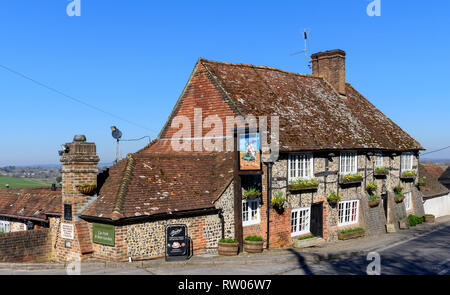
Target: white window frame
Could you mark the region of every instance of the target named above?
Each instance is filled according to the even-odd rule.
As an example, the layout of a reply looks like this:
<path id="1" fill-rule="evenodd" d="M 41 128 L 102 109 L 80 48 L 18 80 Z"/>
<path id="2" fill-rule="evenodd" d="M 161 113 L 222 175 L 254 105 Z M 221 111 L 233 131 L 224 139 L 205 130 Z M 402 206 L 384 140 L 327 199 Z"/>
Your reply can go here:
<path id="1" fill-rule="evenodd" d="M 0 230 L 2 230 L 4 234 L 5 233 L 9 233 L 11 231 L 10 226 L 10 222 L 5 220 L 0 220 Z"/>
<path id="2" fill-rule="evenodd" d="M 352 200 L 348 201 L 340 201 L 338 204 L 338 226 L 344 226 L 358 223 L 359 215 L 359 200 Z M 355 220 L 352 220 L 353 216 L 355 216 Z M 355 214 L 353 214 L 354 209 L 355 210 L 356 210 Z"/>
<path id="3" fill-rule="evenodd" d="M 311 207 L 303 207 L 305 208 L 300 208 L 292 209 L 291 212 L 291 236 L 296 236 L 308 233 L 310 232 Z M 304 218 L 299 218 L 302 216 Z M 295 215 L 295 218 L 292 217 Z"/>
<path id="4" fill-rule="evenodd" d="M 340 174 L 344 175 L 351 174 L 355 174 L 357 173 L 358 161 L 358 155 L 356 151 L 346 151 L 340 153 L 340 157 L 339 168 Z"/>
<path id="5" fill-rule="evenodd" d="M 406 152 L 402 153 L 400 158 L 401 164 L 400 162 L 401 172 L 411 170 L 413 169 L 413 153 L 411 152 Z"/>
<path id="6" fill-rule="evenodd" d="M 376 157 L 375 160 L 375 168 L 380 168 L 384 167 L 383 160 L 383 154 L 381 153 L 376 153 L 375 156 Z"/>
<path id="7" fill-rule="evenodd" d="M 408 211 L 412 209 L 412 194 L 411 192 L 407 192 L 405 193 L 404 194 L 405 198 L 404 198 L 403 202 L 405 206 L 406 211 Z"/>
<path id="8" fill-rule="evenodd" d="M 314 178 L 314 161 L 312 153 L 290 153 L 288 157 L 288 180 L 292 180 L 300 178 L 303 179 L 310 179 Z"/>
<path id="9" fill-rule="evenodd" d="M 259 199 L 254 199 L 256 200 L 243 200 L 242 203 L 242 222 L 243 226 L 247 226 L 257 224 L 261 223 L 260 222 L 260 216 Z M 257 217 L 254 219 L 250 219 L 251 215 Z M 248 210 L 250 209 L 253 204 L 253 207 L 257 207 L 254 209 Z"/>

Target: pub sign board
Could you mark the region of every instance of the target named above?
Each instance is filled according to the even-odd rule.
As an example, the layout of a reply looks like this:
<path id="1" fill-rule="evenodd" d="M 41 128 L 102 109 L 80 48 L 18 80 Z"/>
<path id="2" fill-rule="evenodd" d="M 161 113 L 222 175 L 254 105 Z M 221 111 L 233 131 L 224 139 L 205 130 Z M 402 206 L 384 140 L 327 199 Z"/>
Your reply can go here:
<path id="1" fill-rule="evenodd" d="M 114 246 L 115 244 L 115 227 L 112 225 L 93 223 L 92 227 L 93 241 L 95 243 L 110 246 Z"/>
<path id="2" fill-rule="evenodd" d="M 239 142 L 238 140 L 239 148 L 239 169 L 242 171 L 254 171 L 261 170 L 261 160 L 260 143 L 260 139 L 259 132 L 255 132 L 251 133 L 245 133 L 239 134 Z"/>
<path id="3" fill-rule="evenodd" d="M 167 258 L 173 257 L 171 258 L 187 259 L 189 252 L 189 240 L 187 236 L 187 229 L 186 225 L 180 224 L 175 225 L 170 225 L 166 226 L 166 260 L 171 260 Z"/>

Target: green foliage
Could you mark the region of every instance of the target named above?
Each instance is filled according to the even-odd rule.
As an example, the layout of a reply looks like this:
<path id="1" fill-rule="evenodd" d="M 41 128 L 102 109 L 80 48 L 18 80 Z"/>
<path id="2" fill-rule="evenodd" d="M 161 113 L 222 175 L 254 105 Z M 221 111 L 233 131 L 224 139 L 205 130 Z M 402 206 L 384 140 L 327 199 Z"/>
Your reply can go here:
<path id="1" fill-rule="evenodd" d="M 419 217 L 413 214 L 410 214 L 408 217 L 409 225 L 412 226 L 417 226 L 415 225 L 420 224 L 424 222 L 424 217 Z"/>
<path id="2" fill-rule="evenodd" d="M 277 193 L 273 196 L 271 201 L 272 207 L 279 209 L 281 209 L 284 205 L 287 200 L 284 196 L 284 191 L 281 191 Z"/>
<path id="3" fill-rule="evenodd" d="M 378 187 L 376 183 L 374 182 L 370 183 L 368 183 L 366 187 L 367 190 L 369 191 L 373 191 L 377 190 Z"/>
<path id="4" fill-rule="evenodd" d="M 377 172 L 387 173 L 385 172 L 387 172 L 387 168 L 385 167 L 378 167 L 374 170 Z"/>
<path id="5" fill-rule="evenodd" d="M 218 241 L 221 243 L 228 243 L 233 244 L 237 243 L 236 239 L 234 238 L 223 238 Z"/>
<path id="6" fill-rule="evenodd" d="M 416 175 L 416 170 L 407 170 L 402 172 L 402 176 L 412 176 Z"/>
<path id="7" fill-rule="evenodd" d="M 335 200 L 340 201 L 342 197 L 340 194 L 336 194 L 336 192 L 334 191 L 329 195 L 328 194 L 327 199 L 328 201 L 332 200 Z"/>
<path id="8" fill-rule="evenodd" d="M 365 229 L 360 227 L 359 227 L 357 228 L 349 229 L 341 231 L 340 233 L 343 234 L 353 232 L 362 231 Z"/>
<path id="9" fill-rule="evenodd" d="M 247 241 L 263 241 L 263 238 L 260 236 L 255 235 L 253 236 L 248 236 L 244 239 Z"/>
<path id="10" fill-rule="evenodd" d="M 294 189 L 301 189 L 313 187 L 317 187 L 319 183 L 318 182 L 315 178 L 309 179 L 305 179 L 297 178 L 299 179 L 291 180 L 289 183 L 290 186 Z"/>
<path id="11" fill-rule="evenodd" d="M 8 177 L 0 176 L 0 188 L 5 188 L 6 184 L 8 184 L 10 188 L 21 187 L 44 187 L 51 186 L 51 182 L 46 182 L 35 179 L 25 178 L 12 177 Z"/>
<path id="12" fill-rule="evenodd" d="M 425 178 L 422 178 L 422 177 L 418 179 L 418 181 L 417 185 L 420 186 L 425 186 L 426 184 Z"/>
<path id="13" fill-rule="evenodd" d="M 298 238 L 298 240 L 303 240 L 312 238 L 316 237 L 312 234 L 304 236 Z"/>
<path id="14" fill-rule="evenodd" d="M 377 194 L 373 194 L 369 196 L 369 201 L 375 201 L 380 200 L 380 198 Z"/>
<path id="15" fill-rule="evenodd" d="M 361 174 L 359 173 L 355 173 L 357 174 L 349 174 L 341 175 L 341 180 L 350 180 L 361 179 L 363 178 Z"/>
<path id="16" fill-rule="evenodd" d="M 399 182 L 393 189 L 395 193 L 401 193 L 403 191 L 403 187 Z"/>
<path id="17" fill-rule="evenodd" d="M 248 197 L 248 196 L 253 195 L 257 195 L 258 198 L 261 194 L 260 190 L 259 190 L 256 188 L 251 188 L 249 189 L 248 190 L 244 192 L 243 197 L 245 199 L 249 198 Z"/>
<path id="18" fill-rule="evenodd" d="M 426 214 L 423 216 L 429 216 L 434 217 L 434 215 L 432 214 Z"/>

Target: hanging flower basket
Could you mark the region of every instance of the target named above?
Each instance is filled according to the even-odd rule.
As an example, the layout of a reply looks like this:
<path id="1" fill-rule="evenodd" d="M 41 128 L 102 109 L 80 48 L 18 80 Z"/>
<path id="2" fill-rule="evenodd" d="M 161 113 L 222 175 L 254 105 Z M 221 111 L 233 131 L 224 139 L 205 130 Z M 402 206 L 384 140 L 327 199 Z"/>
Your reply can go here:
<path id="1" fill-rule="evenodd" d="M 380 203 L 380 199 L 377 200 L 369 201 L 369 207 L 374 208 L 372 207 L 377 207 Z"/>
<path id="2" fill-rule="evenodd" d="M 260 197 L 261 196 L 261 192 L 258 190 L 254 188 L 252 188 L 244 192 L 243 197 L 245 199 L 254 200 Z"/>
<path id="3" fill-rule="evenodd" d="M 271 204 L 273 209 L 277 211 L 277 213 L 282 214 L 284 211 L 286 204 L 287 200 L 285 196 L 284 195 L 284 191 L 279 191 L 281 192 L 276 193 L 274 197 L 272 197 Z"/>
<path id="4" fill-rule="evenodd" d="M 396 203 L 400 203 L 403 202 L 403 201 L 405 197 L 402 193 L 396 193 L 394 199 Z"/>
<path id="5" fill-rule="evenodd" d="M 86 185 L 81 185 L 77 186 L 78 191 L 82 194 L 91 196 L 95 194 L 97 187 L 95 184 L 84 184 Z"/>
<path id="6" fill-rule="evenodd" d="M 342 196 L 339 194 L 334 193 L 336 192 L 332 192 L 331 194 L 327 196 L 327 200 L 328 202 L 331 207 L 335 207 L 340 200 L 341 200 Z"/>

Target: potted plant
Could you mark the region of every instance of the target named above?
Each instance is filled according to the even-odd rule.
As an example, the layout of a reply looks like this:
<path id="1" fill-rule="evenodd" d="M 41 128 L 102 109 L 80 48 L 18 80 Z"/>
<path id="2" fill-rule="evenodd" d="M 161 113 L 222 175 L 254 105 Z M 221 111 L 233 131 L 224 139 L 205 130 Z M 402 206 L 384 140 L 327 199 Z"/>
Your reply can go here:
<path id="1" fill-rule="evenodd" d="M 96 190 L 96 184 L 84 184 L 82 185 L 78 185 L 77 188 L 79 192 L 85 195 L 91 195 L 95 194 Z"/>
<path id="2" fill-rule="evenodd" d="M 256 188 L 251 188 L 244 192 L 243 197 L 245 199 L 253 200 L 261 196 L 261 191 Z"/>
<path id="3" fill-rule="evenodd" d="M 386 176 L 388 173 L 388 169 L 385 167 L 377 167 L 374 172 L 374 176 Z"/>
<path id="4" fill-rule="evenodd" d="M 327 196 L 327 200 L 331 207 L 332 205 L 332 207 L 336 206 L 337 203 L 341 200 L 342 196 L 339 194 L 335 194 L 337 193 L 333 191 L 330 195 Z"/>
<path id="5" fill-rule="evenodd" d="M 340 177 L 340 184 L 347 184 L 358 183 L 362 182 L 363 178 L 361 174 L 359 173 L 355 173 L 357 174 L 341 174 Z"/>
<path id="6" fill-rule="evenodd" d="M 375 192 L 377 189 L 378 188 L 376 183 L 374 182 L 367 184 L 366 189 L 370 195 L 374 193 L 372 192 Z"/>
<path id="7" fill-rule="evenodd" d="M 435 221 L 435 216 L 432 214 L 425 214 L 424 217 L 424 221 L 427 223 L 434 223 Z"/>
<path id="8" fill-rule="evenodd" d="M 218 247 L 218 251 L 219 255 L 229 256 L 233 256 L 238 254 L 239 244 L 236 240 L 235 238 L 223 238 L 219 240 Z"/>
<path id="9" fill-rule="evenodd" d="M 369 207 L 373 208 L 374 207 L 378 206 L 380 203 L 380 197 L 378 195 L 374 194 L 373 194 L 369 196 Z"/>
<path id="10" fill-rule="evenodd" d="M 359 228 L 350 229 L 341 231 L 338 235 L 338 239 L 341 240 L 355 239 L 354 238 L 362 237 L 365 235 L 365 231 L 364 229 L 359 227 Z"/>
<path id="11" fill-rule="evenodd" d="M 407 170 L 402 172 L 400 178 L 403 179 L 408 180 L 415 179 L 416 175 L 416 171 L 414 170 Z"/>
<path id="12" fill-rule="evenodd" d="M 263 251 L 263 247 L 264 241 L 262 237 L 260 236 L 255 235 L 253 236 L 247 236 L 244 240 L 244 251 L 245 251 L 249 253 L 262 253 Z"/>
<path id="13" fill-rule="evenodd" d="M 272 197 L 271 204 L 273 209 L 275 209 L 279 214 L 283 213 L 285 204 L 287 201 L 288 200 L 284 197 L 284 193 L 285 192 L 281 191 L 277 193 L 276 193 L 274 197 Z"/>
<path id="14" fill-rule="evenodd" d="M 294 240 L 294 248 L 304 248 L 316 246 L 319 242 L 318 238 L 316 237 L 312 234 L 307 234 L 309 235 L 299 237 L 295 239 Z"/>
<path id="15" fill-rule="evenodd" d="M 303 179 L 299 178 L 290 181 L 288 187 L 289 191 L 298 191 L 315 189 L 318 187 L 319 183 L 315 178 L 309 179 Z"/>

